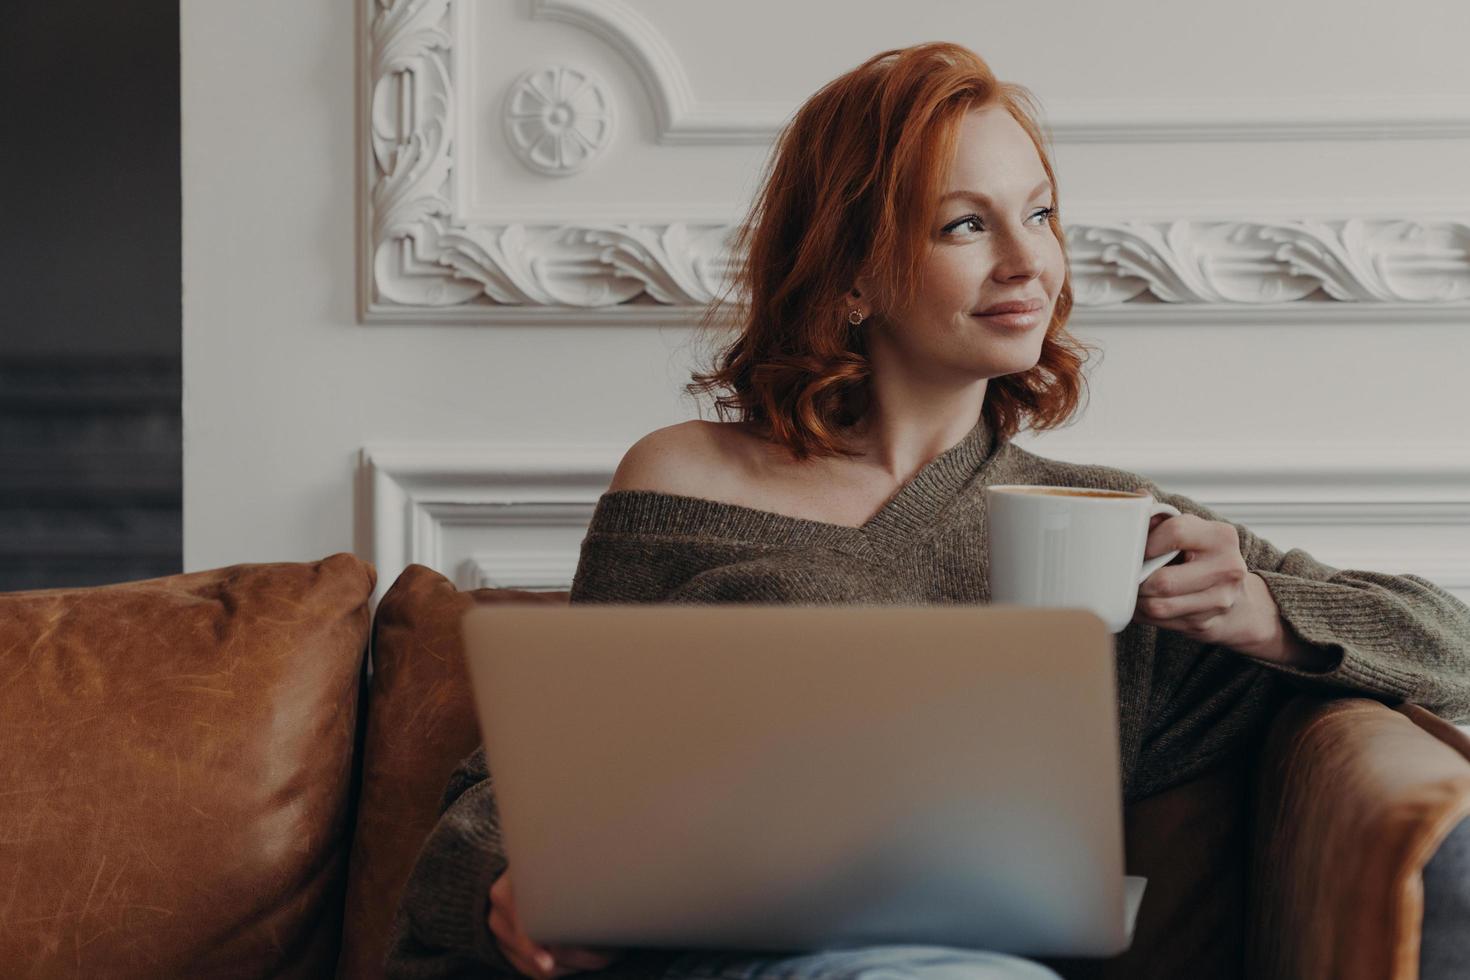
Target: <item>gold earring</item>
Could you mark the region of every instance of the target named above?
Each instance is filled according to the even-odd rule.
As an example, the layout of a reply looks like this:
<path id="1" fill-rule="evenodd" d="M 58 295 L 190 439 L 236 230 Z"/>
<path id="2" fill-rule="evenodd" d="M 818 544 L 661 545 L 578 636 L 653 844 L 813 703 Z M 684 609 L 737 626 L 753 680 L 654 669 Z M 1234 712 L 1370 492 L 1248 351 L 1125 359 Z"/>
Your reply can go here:
<path id="1" fill-rule="evenodd" d="M 850 311 L 848 318 L 849 323 L 855 326 L 860 325 L 863 321 L 865 316 L 859 309 L 855 308 Z"/>

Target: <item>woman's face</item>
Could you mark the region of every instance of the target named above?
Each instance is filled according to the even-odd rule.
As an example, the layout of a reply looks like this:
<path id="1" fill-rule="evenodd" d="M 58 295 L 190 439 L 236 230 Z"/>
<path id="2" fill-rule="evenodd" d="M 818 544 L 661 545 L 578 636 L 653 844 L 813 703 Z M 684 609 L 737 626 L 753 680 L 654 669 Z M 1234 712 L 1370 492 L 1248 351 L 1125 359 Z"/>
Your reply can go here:
<path id="1" fill-rule="evenodd" d="M 1047 219 L 1054 204 L 1051 187 L 1037 151 L 1024 129 L 1000 106 L 968 111 L 959 124 L 955 157 L 930 236 L 930 248 L 924 260 L 920 285 L 912 304 L 888 309 L 868 341 L 876 367 L 883 362 L 899 363 L 918 375 L 972 380 L 1023 372 L 1035 366 L 1066 273 L 1062 248 Z M 997 304 L 1018 300 L 1041 302 L 1031 325 L 1015 324 L 979 314 Z"/>

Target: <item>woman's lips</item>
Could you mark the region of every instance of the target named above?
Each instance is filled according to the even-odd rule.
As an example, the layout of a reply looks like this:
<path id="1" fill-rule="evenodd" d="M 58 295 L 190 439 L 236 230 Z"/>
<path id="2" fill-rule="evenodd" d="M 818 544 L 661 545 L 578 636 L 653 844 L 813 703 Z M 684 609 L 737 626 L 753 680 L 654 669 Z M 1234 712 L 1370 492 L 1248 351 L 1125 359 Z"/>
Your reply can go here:
<path id="1" fill-rule="evenodd" d="M 997 326 L 1018 329 L 1026 329 L 1036 326 L 1040 323 L 1045 311 L 1041 309 L 1033 312 L 1023 313 L 995 314 L 971 314 L 986 322 Z"/>

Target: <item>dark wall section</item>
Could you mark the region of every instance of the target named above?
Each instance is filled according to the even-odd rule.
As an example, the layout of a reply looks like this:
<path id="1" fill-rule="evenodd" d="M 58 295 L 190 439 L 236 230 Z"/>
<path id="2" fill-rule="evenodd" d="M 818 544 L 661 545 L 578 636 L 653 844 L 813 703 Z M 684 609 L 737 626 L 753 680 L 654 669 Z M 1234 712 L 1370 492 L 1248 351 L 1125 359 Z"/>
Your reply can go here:
<path id="1" fill-rule="evenodd" d="M 0 590 L 101 584 L 177 572 L 181 567 L 181 300 L 178 11 L 176 0 L 132 0 L 124 5 L 77 0 L 7 4 L 0 18 L 0 101 L 6 130 L 0 141 L 0 552 Z"/>
<path id="2" fill-rule="evenodd" d="M 178 356 L 180 348 L 180 205 L 178 16 L 176 0 L 130 0 L 126 3 L 100 3 L 95 0 L 47 0 L 6 5 L 0 20 L 0 94 L 5 106 L 0 166 L 3 170 L 3 215 L 0 219 L 0 281 L 5 282 L 0 354 L 102 352 Z"/>

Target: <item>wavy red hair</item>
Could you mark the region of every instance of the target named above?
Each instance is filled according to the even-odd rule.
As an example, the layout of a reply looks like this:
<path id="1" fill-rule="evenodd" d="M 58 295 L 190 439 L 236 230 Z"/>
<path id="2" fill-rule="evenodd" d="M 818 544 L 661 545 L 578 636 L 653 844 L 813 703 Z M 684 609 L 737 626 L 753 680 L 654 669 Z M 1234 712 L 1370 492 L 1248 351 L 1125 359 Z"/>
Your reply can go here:
<path id="1" fill-rule="evenodd" d="M 1022 86 L 998 81 L 981 57 L 961 45 L 935 42 L 882 52 L 831 82 L 806 101 L 781 132 L 749 212 L 733 240 L 734 274 L 725 295 L 711 303 L 702 320 L 703 327 L 733 328 L 738 334 L 716 357 L 714 370 L 694 373 L 685 390 L 690 396 L 726 388 L 714 401 L 722 422 L 733 412 L 771 442 L 784 446 L 795 459 L 856 454 L 840 433 L 862 418 L 869 404 L 871 367 L 866 352 L 866 325 L 850 325 L 845 297 L 860 276 L 871 276 L 880 296 L 899 304 L 911 300 L 918 287 L 950 161 L 954 158 L 959 120 L 969 110 L 1001 105 L 1024 127 L 1034 143 L 1055 194 L 1057 185 L 1034 97 Z M 1076 411 L 1086 384 L 1081 370 L 1090 349 L 1064 331 L 1073 303 L 1069 264 L 1037 364 L 1027 372 L 989 379 L 983 412 L 998 439 L 1009 439 L 1025 424 L 1038 430 L 1062 426 Z M 1066 257 L 1066 239 L 1057 213 L 1049 221 Z"/>

